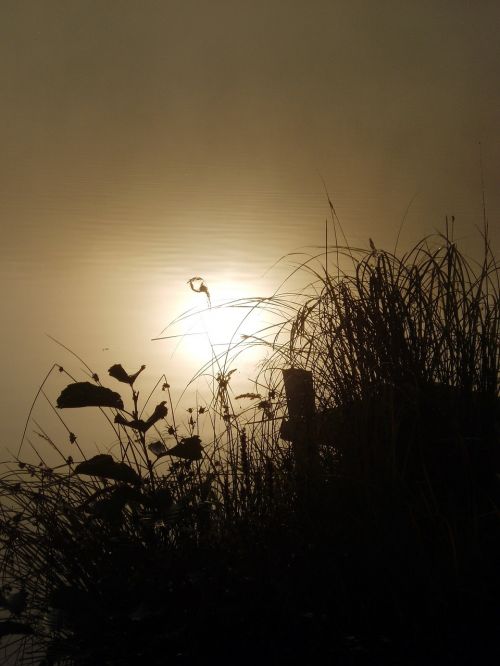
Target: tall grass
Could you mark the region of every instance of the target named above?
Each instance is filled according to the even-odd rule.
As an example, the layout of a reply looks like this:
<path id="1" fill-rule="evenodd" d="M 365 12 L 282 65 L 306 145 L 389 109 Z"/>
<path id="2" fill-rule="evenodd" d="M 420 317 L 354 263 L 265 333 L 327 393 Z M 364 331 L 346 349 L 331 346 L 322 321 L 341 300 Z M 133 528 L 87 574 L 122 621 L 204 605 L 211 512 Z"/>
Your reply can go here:
<path id="1" fill-rule="evenodd" d="M 72 383 L 59 397 L 59 408 L 97 405 L 106 413 L 117 442 L 111 458 L 85 458 L 68 426 L 71 456 L 42 431 L 42 445 L 58 450 L 59 465 L 35 465 L 17 461 L 1 478 L 2 603 L 8 618 L 0 626 L 18 663 L 76 664 L 187 663 L 216 659 L 221 663 L 301 658 L 315 664 L 325 652 L 341 663 L 408 659 L 411 649 L 423 652 L 432 644 L 457 662 L 466 651 L 464 627 L 485 647 L 498 613 L 500 536 L 499 513 L 499 270 L 485 236 L 482 261 L 468 260 L 449 236 L 443 235 L 424 239 L 402 257 L 379 249 L 329 248 L 329 272 L 318 255 L 298 266 L 310 283 L 303 291 L 235 302 L 232 307 L 265 309 L 276 322 L 211 359 L 199 373 L 208 375 L 213 391 L 207 402 L 190 409 L 184 423 L 176 416 L 166 378 L 159 381 L 155 392 L 162 398 L 154 408 L 139 400 L 140 371 L 130 375 L 118 364 L 110 369 L 113 392 L 89 369 L 94 384 Z M 307 435 L 319 451 L 319 463 L 305 495 L 294 460 L 281 372 L 290 366 L 312 372 L 317 409 Z M 230 390 L 234 363 L 248 346 L 259 346 L 268 353 L 256 375 L 254 391 L 236 397 Z M 116 396 L 115 387 L 126 385 L 129 397 Z"/>
<path id="2" fill-rule="evenodd" d="M 445 447 L 448 453 L 464 454 L 483 468 L 499 463 L 494 425 L 498 417 L 499 337 L 499 269 L 485 237 L 483 261 L 477 263 L 467 259 L 452 240 L 443 235 L 424 239 L 402 257 L 374 248 L 368 251 L 336 247 L 336 253 L 351 270 L 330 275 L 322 272 L 309 263 L 304 266 L 312 275 L 311 285 L 317 292 L 303 302 L 290 300 L 284 304 L 282 321 L 279 327 L 280 342 L 274 341 L 274 353 L 268 364 L 277 368 L 289 366 L 309 369 L 313 373 L 318 409 L 323 415 L 326 428 L 320 435 L 343 454 L 344 463 L 356 453 L 358 468 L 356 472 L 379 473 L 381 466 L 390 474 L 403 478 L 417 472 L 415 456 Z"/>

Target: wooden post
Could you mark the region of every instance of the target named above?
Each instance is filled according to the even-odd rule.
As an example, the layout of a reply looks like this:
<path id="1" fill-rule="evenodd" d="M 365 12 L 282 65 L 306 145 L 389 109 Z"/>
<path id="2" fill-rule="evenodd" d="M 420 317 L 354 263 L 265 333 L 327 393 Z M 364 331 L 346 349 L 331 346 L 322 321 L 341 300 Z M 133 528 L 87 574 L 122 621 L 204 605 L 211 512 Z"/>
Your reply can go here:
<path id="1" fill-rule="evenodd" d="M 318 451 L 315 433 L 315 399 L 312 376 L 312 372 L 296 368 L 282 369 L 289 418 L 286 429 L 287 435 L 283 437 L 292 442 L 298 476 L 308 479 L 317 472 L 319 462 Z"/>

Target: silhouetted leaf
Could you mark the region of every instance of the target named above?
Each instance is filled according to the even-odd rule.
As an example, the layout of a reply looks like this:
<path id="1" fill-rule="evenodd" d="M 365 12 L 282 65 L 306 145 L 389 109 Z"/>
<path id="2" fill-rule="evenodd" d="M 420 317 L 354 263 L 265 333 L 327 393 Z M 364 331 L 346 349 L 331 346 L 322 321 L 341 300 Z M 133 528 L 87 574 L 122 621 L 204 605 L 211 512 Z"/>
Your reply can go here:
<path id="1" fill-rule="evenodd" d="M 122 414 L 116 414 L 114 421 L 115 423 L 138 430 L 145 433 L 148 428 L 147 423 L 140 419 L 126 419 Z"/>
<path id="2" fill-rule="evenodd" d="M 192 290 L 198 293 L 205 293 L 210 307 L 211 305 L 210 294 L 208 289 L 202 278 L 198 276 L 193 277 L 187 282 Z"/>
<path id="3" fill-rule="evenodd" d="M 94 515 L 94 517 L 104 518 L 110 522 L 118 522 L 117 518 L 121 520 L 121 513 L 126 504 L 138 504 L 150 508 L 154 503 L 151 497 L 128 485 L 121 485 L 117 486 L 108 486 L 100 488 L 84 501 L 81 507 L 85 512 Z"/>
<path id="4" fill-rule="evenodd" d="M 185 459 L 192 460 L 200 460 L 202 457 L 202 447 L 200 438 L 197 436 L 191 436 L 193 437 L 183 438 L 179 444 L 168 450 L 168 454 Z"/>
<path id="5" fill-rule="evenodd" d="M 89 511 L 95 518 L 100 518 L 114 525 L 119 525 L 123 519 L 123 511 L 127 503 L 134 502 L 149 506 L 151 505 L 151 500 L 140 494 L 140 492 L 128 486 L 121 486 L 113 488 L 111 493 L 106 497 L 94 502 Z"/>
<path id="6" fill-rule="evenodd" d="M 34 633 L 32 627 L 26 624 L 13 621 L 7 620 L 0 623 L 0 637 L 11 635 L 29 635 Z"/>
<path id="7" fill-rule="evenodd" d="M 166 406 L 166 401 L 163 401 L 157 405 L 153 413 L 149 418 L 147 422 L 152 424 L 165 417 L 168 413 L 168 409 Z"/>
<path id="8" fill-rule="evenodd" d="M 156 442 L 153 442 L 148 445 L 148 449 L 155 455 L 159 457 L 163 456 L 167 454 L 167 450 L 165 445 L 163 442 L 159 441 L 154 441 Z"/>
<path id="9" fill-rule="evenodd" d="M 128 384 L 132 386 L 138 375 L 147 367 L 143 364 L 140 369 L 135 373 L 130 376 L 124 369 L 121 364 L 116 364 L 110 367 L 108 371 L 111 376 L 121 382 Z"/>
<path id="10" fill-rule="evenodd" d="M 140 484 L 140 478 L 135 471 L 123 462 L 114 461 L 111 455 L 103 454 L 99 454 L 88 460 L 79 463 L 75 468 L 75 473 L 80 474 L 85 474 L 129 483 Z"/>
<path id="11" fill-rule="evenodd" d="M 108 371 L 109 375 L 121 382 L 129 384 L 129 377 L 127 373 L 124 369 L 121 364 L 116 364 L 110 367 Z"/>
<path id="12" fill-rule="evenodd" d="M 88 382 L 77 382 L 68 385 L 61 393 L 57 400 L 57 408 L 71 408 L 91 406 L 106 407 L 113 407 L 119 409 L 123 409 L 124 405 L 121 396 L 117 393 L 105 387 L 95 385 Z"/>
<path id="13" fill-rule="evenodd" d="M 162 401 L 155 409 L 152 415 L 145 421 L 141 419 L 126 420 L 120 413 L 115 416 L 114 422 L 124 426 L 133 428 L 141 432 L 145 432 L 155 424 L 159 420 L 167 415 L 168 409 L 166 406 L 166 401 Z"/>

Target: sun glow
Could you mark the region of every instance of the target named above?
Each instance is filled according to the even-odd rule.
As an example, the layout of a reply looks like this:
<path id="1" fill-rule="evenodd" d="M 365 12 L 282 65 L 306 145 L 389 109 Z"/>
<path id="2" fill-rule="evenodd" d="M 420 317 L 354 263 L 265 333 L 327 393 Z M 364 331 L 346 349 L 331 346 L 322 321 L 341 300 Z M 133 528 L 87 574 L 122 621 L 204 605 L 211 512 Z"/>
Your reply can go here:
<path id="1" fill-rule="evenodd" d="M 185 296 L 181 304 L 183 311 L 162 333 L 161 338 L 169 341 L 173 344 L 172 355 L 181 357 L 195 371 L 215 361 L 215 366 L 228 369 L 228 364 L 233 368 L 233 360 L 237 360 L 236 365 L 241 366 L 243 357 L 245 366 L 251 363 L 254 367 L 262 355 L 262 350 L 249 349 L 245 341 L 258 333 L 266 324 L 266 313 L 256 305 L 254 285 L 250 286 L 242 280 L 226 279 L 204 279 L 197 276 L 187 281 Z"/>

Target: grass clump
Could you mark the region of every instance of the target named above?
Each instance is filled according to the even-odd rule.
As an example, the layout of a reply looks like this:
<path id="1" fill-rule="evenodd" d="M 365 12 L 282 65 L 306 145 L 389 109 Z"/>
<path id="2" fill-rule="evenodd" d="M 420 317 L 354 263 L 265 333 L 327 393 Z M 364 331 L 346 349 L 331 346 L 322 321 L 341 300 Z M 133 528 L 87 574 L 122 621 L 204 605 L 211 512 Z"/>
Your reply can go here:
<path id="1" fill-rule="evenodd" d="M 91 406 L 105 410 L 117 439 L 113 452 L 75 461 L 59 448 L 60 466 L 28 465 L 21 461 L 2 477 L 2 603 L 9 618 L 0 625 L 20 663 L 75 664 L 179 663 L 294 660 L 317 663 L 326 655 L 340 663 L 464 662 L 480 653 L 494 655 L 500 581 L 497 564 L 500 553 L 499 494 L 499 270 L 485 237 L 483 260 L 474 265 L 449 237 L 426 238 L 401 257 L 378 249 L 335 248 L 336 269 L 329 272 L 313 258 L 300 266 L 311 277 L 309 287 L 300 293 L 236 302 L 237 307 L 262 307 L 279 321 L 242 344 L 262 346 L 270 352 L 257 377 L 254 391 L 234 397 L 231 390 L 232 364 L 242 346 L 206 365 L 214 390 L 208 403 L 189 410 L 186 424 L 177 423 L 166 379 L 157 384 L 166 394 L 153 410 L 139 401 L 138 376 L 115 364 L 108 373 L 130 391 L 129 403 L 92 373 L 93 382 L 72 382 L 59 396 L 60 409 Z M 311 374 L 316 397 L 310 414 L 289 414 L 281 371 L 294 368 Z M 300 445 L 314 453 L 314 466 L 296 457 Z"/>

